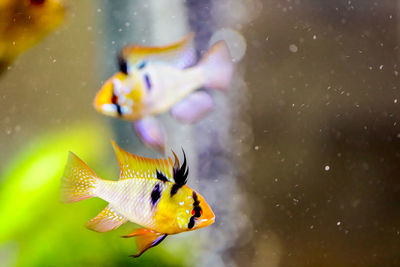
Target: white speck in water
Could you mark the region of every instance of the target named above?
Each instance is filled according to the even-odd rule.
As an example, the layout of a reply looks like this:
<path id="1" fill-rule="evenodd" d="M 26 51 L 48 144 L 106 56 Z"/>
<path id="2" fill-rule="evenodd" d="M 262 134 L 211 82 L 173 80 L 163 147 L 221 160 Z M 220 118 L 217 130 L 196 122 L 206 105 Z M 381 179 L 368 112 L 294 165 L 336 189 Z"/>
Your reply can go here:
<path id="1" fill-rule="evenodd" d="M 338 226 L 342 225 L 341 224 L 341 222 L 339 221 L 335 224 Z"/>
<path id="2" fill-rule="evenodd" d="M 399 101 L 396 99 L 394 99 L 394 103 L 397 103 Z"/>
<path id="3" fill-rule="evenodd" d="M 290 44 L 292 45 L 289 45 L 289 51 L 295 53 L 298 51 L 298 47 L 294 44 Z"/>
<path id="4" fill-rule="evenodd" d="M 384 66 L 382 65 L 380 65 L 379 69 L 382 70 Z"/>
<path id="5" fill-rule="evenodd" d="M 330 169 L 330 167 L 331 166 L 327 165 L 324 167 L 325 171 L 329 171 Z"/>
<path id="6" fill-rule="evenodd" d="M 313 35 L 313 40 L 316 40 L 317 38 L 317 36 L 315 35 Z"/>
<path id="7" fill-rule="evenodd" d="M 254 148 L 257 152 L 260 148 L 259 146 L 255 146 Z"/>

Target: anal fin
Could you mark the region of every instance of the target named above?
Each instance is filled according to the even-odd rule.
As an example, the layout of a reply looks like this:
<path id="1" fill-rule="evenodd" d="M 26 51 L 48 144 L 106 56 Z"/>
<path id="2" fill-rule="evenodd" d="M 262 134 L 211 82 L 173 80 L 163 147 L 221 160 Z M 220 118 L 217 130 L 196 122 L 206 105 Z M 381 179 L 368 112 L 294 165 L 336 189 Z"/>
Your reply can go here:
<path id="1" fill-rule="evenodd" d="M 149 147 L 157 150 L 163 154 L 165 154 L 166 135 L 164 129 L 157 119 L 153 117 L 146 117 L 133 123 L 137 134 L 140 139 L 143 143 Z"/>
<path id="2" fill-rule="evenodd" d="M 132 237 L 136 237 L 136 241 L 137 247 L 138 252 L 135 254 L 130 256 L 134 257 L 138 257 L 144 253 L 147 250 L 157 245 L 163 241 L 167 236 L 167 234 L 162 234 L 146 228 L 140 228 L 123 237 L 126 238 Z"/>
<path id="3" fill-rule="evenodd" d="M 97 216 L 87 222 L 85 226 L 89 229 L 98 232 L 106 232 L 115 229 L 126 222 L 127 222 L 127 219 L 121 215 L 116 212 L 109 204 L 108 206 L 101 211 Z"/>

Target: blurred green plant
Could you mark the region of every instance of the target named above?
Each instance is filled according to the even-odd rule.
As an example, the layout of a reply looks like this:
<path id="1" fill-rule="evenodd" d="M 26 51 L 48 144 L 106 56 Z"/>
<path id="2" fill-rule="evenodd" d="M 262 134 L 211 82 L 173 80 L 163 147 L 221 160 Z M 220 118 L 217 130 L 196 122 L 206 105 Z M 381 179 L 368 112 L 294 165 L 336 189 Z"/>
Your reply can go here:
<path id="1" fill-rule="evenodd" d="M 103 164 L 109 161 L 110 143 L 105 138 L 107 130 L 102 126 L 91 124 L 69 127 L 69 131 L 57 132 L 44 135 L 29 143 L 24 148 L 11 158 L 6 170 L 1 174 L 0 185 L 0 255 L 4 264 L 22 266 L 82 266 L 86 265 L 107 266 L 122 266 L 127 265 L 150 266 L 177 266 L 184 265 L 185 255 L 183 246 L 174 249 L 175 253 L 171 254 L 161 246 L 147 252 L 138 259 L 127 257 L 135 252 L 134 239 L 121 239 L 120 236 L 132 230 L 132 224 L 125 225 L 115 231 L 99 234 L 88 230 L 83 226 L 85 222 L 93 217 L 107 204 L 103 200 L 93 199 L 80 203 L 66 205 L 60 202 L 60 183 L 69 150 L 75 153 L 90 165 L 104 173 L 111 173 L 117 163 Z M 181 252 L 176 254 L 176 249 Z"/>

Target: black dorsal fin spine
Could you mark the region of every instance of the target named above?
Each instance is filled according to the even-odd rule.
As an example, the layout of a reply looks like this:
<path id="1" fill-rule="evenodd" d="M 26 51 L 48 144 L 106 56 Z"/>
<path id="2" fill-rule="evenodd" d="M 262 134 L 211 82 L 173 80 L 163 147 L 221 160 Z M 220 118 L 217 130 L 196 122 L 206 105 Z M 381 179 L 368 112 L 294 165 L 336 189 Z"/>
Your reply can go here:
<path id="1" fill-rule="evenodd" d="M 174 184 L 171 189 L 171 194 L 170 192 L 171 197 L 177 193 L 178 189 L 185 185 L 187 182 L 188 175 L 189 173 L 189 169 L 187 166 L 186 156 L 184 150 L 182 149 L 183 154 L 184 156 L 184 160 L 182 166 L 179 165 L 179 161 L 175 153 L 173 153 L 175 157 L 175 162 L 173 170 Z"/>

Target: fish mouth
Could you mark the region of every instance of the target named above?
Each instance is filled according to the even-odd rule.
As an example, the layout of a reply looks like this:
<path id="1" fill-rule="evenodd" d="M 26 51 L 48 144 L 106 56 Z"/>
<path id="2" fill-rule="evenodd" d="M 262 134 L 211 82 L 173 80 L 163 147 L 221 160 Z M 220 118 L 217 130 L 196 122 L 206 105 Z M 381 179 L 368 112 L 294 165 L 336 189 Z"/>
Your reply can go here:
<path id="1" fill-rule="evenodd" d="M 205 212 L 204 213 L 202 217 L 204 218 L 199 218 L 198 221 L 198 228 L 200 228 L 208 226 L 214 223 L 215 221 L 215 216 L 211 209 L 209 209 Z"/>

